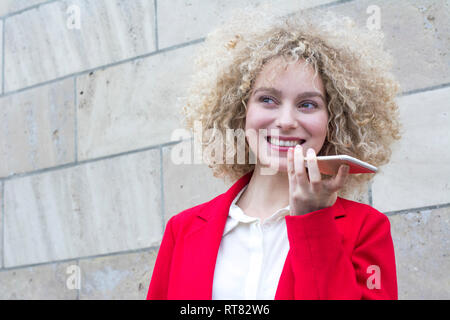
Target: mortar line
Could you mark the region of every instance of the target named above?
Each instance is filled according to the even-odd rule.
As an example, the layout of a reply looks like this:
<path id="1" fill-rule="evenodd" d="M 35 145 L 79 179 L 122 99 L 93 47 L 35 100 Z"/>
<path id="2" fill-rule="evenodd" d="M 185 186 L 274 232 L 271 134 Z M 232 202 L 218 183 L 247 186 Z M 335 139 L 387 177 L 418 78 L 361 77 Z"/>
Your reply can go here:
<path id="1" fill-rule="evenodd" d="M 436 90 L 444 88 L 450 87 L 450 82 L 446 83 L 444 83 L 427 87 L 416 89 L 411 90 L 401 93 L 400 96 L 406 96 L 414 94 L 419 93 Z"/>
<path id="2" fill-rule="evenodd" d="M 72 258 L 63 259 L 47 261 L 38 263 L 20 265 L 11 267 L 7 267 L 0 269 L 0 273 L 13 270 L 22 269 L 32 267 L 36 267 L 54 264 L 60 264 L 69 262 L 73 262 L 79 265 L 82 260 L 89 260 L 99 258 L 118 256 L 127 254 L 140 253 L 155 251 L 159 250 L 160 244 L 151 246 L 137 249 L 133 249 L 120 251 L 111 252 L 111 253 L 91 255 Z"/>
<path id="3" fill-rule="evenodd" d="M 76 164 L 75 162 L 59 165 L 52 167 L 40 169 L 23 173 L 14 174 L 10 176 L 4 177 L 0 177 L 0 181 L 7 181 L 11 180 L 35 175 L 55 171 L 75 167 L 90 163 L 94 163 L 100 161 L 107 160 L 119 157 L 133 154 L 141 152 L 144 152 L 162 147 L 173 145 L 181 142 L 185 140 L 179 140 L 175 141 L 172 141 L 156 145 L 152 145 L 147 147 L 127 151 L 115 154 L 79 161 Z"/>
<path id="4" fill-rule="evenodd" d="M 88 69 L 49 80 L 11 91 L 5 93 L 3 89 L 0 97 L 6 96 L 53 83 L 54 82 L 60 81 L 70 77 L 83 75 L 87 73 L 96 71 L 119 65 L 139 59 L 147 58 L 147 57 L 161 53 L 167 52 L 191 45 L 203 42 L 206 38 L 204 37 L 186 42 L 161 49 L 156 44 L 156 50 L 151 52 L 103 65 Z M 450 83 L 443 83 L 445 84 L 436 85 L 412 90 L 399 94 L 401 96 L 411 95 L 411 94 L 438 89 L 450 86 Z M 355 0 L 340 0 L 310 8 L 320 8 L 327 7 L 344 3 L 353 1 Z M 156 29 L 155 38 L 157 38 L 158 29 L 157 26 L 157 12 L 155 11 L 155 23 Z M 156 11 L 157 9 L 157 0 L 154 0 Z M 37 7 L 46 3 L 43 3 L 29 8 Z M 59 0 L 52 0 L 47 3 L 58 1 Z M 5 22 L 3 28 L 3 34 L 5 29 Z M 4 53 L 2 57 L 4 60 Z M 2 87 L 4 84 L 3 80 Z"/>
<path id="5" fill-rule="evenodd" d="M 392 216 L 396 215 L 409 213 L 412 212 L 429 210 L 445 208 L 450 207 L 450 203 L 442 203 L 444 204 L 440 204 L 422 207 L 411 208 L 393 211 L 388 211 L 384 213 L 384 214 L 388 216 Z"/>
<path id="6" fill-rule="evenodd" d="M 80 284 L 79 282 L 80 287 L 78 290 L 77 288 L 77 293 L 76 300 L 80 300 L 80 295 L 81 287 L 82 287 L 83 275 L 81 271 L 80 262 L 78 258 L 76 260 L 76 265 L 77 265 L 79 269 L 81 274 L 80 275 Z"/>
<path id="7" fill-rule="evenodd" d="M 78 265 L 81 260 L 86 260 L 126 254 L 145 252 L 149 252 L 155 250 L 159 250 L 160 245 L 155 245 L 151 246 L 137 249 L 126 250 L 122 251 L 118 251 L 105 254 L 101 254 L 85 256 L 80 257 L 48 261 L 40 263 L 22 265 L 11 267 L 4 268 L 0 269 L 0 272 L 7 271 L 32 267 L 42 266 L 57 263 L 62 263 L 74 261 L 78 261 Z M 450 207 L 450 203 L 444 203 L 446 204 L 441 204 L 423 207 L 411 208 L 402 210 L 386 212 L 384 214 L 388 216 L 392 216 L 397 215 L 409 213 L 413 211 L 420 211 L 436 209 Z"/>
<path id="8" fill-rule="evenodd" d="M 5 90 L 5 33 L 6 19 L 2 19 L 2 49 L 1 47 L 2 53 L 2 62 L 1 60 L 2 66 L 1 73 L 2 83 L 1 94 L 3 97 Z"/>
<path id="9" fill-rule="evenodd" d="M 135 60 L 142 59 L 155 55 L 162 53 L 168 52 L 191 45 L 203 42 L 206 38 L 201 38 L 194 40 L 180 44 L 169 47 L 156 51 L 118 61 L 112 63 L 99 66 L 63 76 L 46 81 L 35 84 L 12 91 L 4 92 L 0 94 L 0 98 L 30 90 L 43 86 L 47 85 L 73 77 L 77 77 L 94 72 L 127 63 Z M 436 90 L 448 87 L 450 87 L 450 82 L 437 85 L 430 86 L 399 93 L 398 97 L 406 96 L 418 93 Z M 1 59 L 4 60 L 4 53 Z M 4 81 L 1 85 L 4 86 Z M 4 33 L 4 27 L 3 30 Z"/>
<path id="10" fill-rule="evenodd" d="M 44 2 L 34 5 L 6 14 L 0 17 L 1 19 L 5 19 L 13 16 L 18 15 L 27 11 L 35 9 L 41 6 L 43 6 L 51 3 L 61 1 L 59 0 L 49 0 L 45 2 Z"/>
<path id="11" fill-rule="evenodd" d="M 195 40 L 194 40 L 172 46 L 159 50 L 128 58 L 107 64 L 98 66 L 90 69 L 86 69 L 78 72 L 72 73 L 66 75 L 42 82 L 18 89 L 6 92 L 3 93 L 0 97 L 7 96 L 29 90 L 39 87 L 51 84 L 55 82 L 61 81 L 69 78 L 81 76 L 93 72 L 121 65 L 132 61 L 146 58 L 151 56 L 160 54 L 168 52 L 192 45 L 203 42 L 206 38 L 200 38 Z"/>
<path id="12" fill-rule="evenodd" d="M 157 52 L 159 49 L 159 40 L 158 35 L 159 31 L 158 28 L 158 22 L 157 5 L 157 0 L 154 0 L 154 21 L 155 39 L 155 47 Z"/>
<path id="13" fill-rule="evenodd" d="M 337 5 L 343 4 L 355 1 L 353 0 L 337 0 L 339 1 L 335 1 L 328 3 L 327 3 L 312 7 L 314 9 L 322 9 L 330 7 Z"/>
<path id="14" fill-rule="evenodd" d="M 47 5 L 56 2 L 61 1 L 59 0 L 47 0 L 47 1 L 34 5 L 15 11 L 6 14 L 2 16 L 0 16 L 0 19 L 5 19 L 25 12 L 28 11 L 38 8 L 38 7 Z M 339 1 L 334 1 L 329 3 L 323 4 L 316 6 L 310 8 L 324 8 L 332 6 L 346 3 L 354 1 L 355 0 L 337 0 Z M 155 9 L 156 7 L 156 1 L 158 0 L 155 0 Z"/>
<path id="15" fill-rule="evenodd" d="M 369 184 L 368 191 L 369 205 L 372 206 L 373 206 L 372 191 L 372 180 Z"/>
<path id="16" fill-rule="evenodd" d="M 1 246 L 2 250 L 2 260 L 1 269 L 5 268 L 4 267 L 5 255 L 5 245 L 4 247 L 5 239 L 4 241 L 5 235 L 5 221 L 4 202 L 4 194 L 5 184 L 3 180 L 1 183 L 1 219 L 0 223 L 2 224 Z"/>
<path id="17" fill-rule="evenodd" d="M 164 186 L 164 182 L 163 163 L 163 149 L 160 145 L 159 151 L 160 149 L 160 182 L 161 202 L 161 212 L 160 210 L 161 216 L 161 229 L 163 233 L 165 229 L 165 201 Z"/>
<path id="18" fill-rule="evenodd" d="M 205 41 L 205 37 L 194 40 L 159 50 L 158 23 L 157 4 L 157 0 L 154 0 L 155 44 L 156 51 L 127 59 L 104 65 L 81 72 L 82 74 L 113 66 L 132 61 L 135 59 L 141 59 L 155 54 L 177 49 L 181 47 Z M 48 0 L 48 1 L 41 3 L 12 12 L 0 17 L 3 22 L 3 32 L 2 43 L 3 41 L 2 49 L 3 51 L 2 60 L 4 60 L 4 35 L 6 19 L 15 15 L 18 15 L 24 12 L 38 8 L 61 0 Z M 6 95 L 17 93 L 26 90 L 41 86 L 73 76 L 77 76 L 81 74 L 79 72 L 50 80 L 8 92 Z M 310 8 L 324 8 L 349 2 L 353 1 L 355 0 L 339 0 L 333 2 L 316 6 Z M 2 92 L 0 97 L 5 96 L 4 85 L 4 61 L 2 67 L 2 75 L 3 79 L 2 84 Z"/>
<path id="19" fill-rule="evenodd" d="M 78 162 L 78 123 L 77 119 L 78 121 L 77 94 L 77 78 L 75 75 L 74 80 L 74 160 L 76 165 Z"/>

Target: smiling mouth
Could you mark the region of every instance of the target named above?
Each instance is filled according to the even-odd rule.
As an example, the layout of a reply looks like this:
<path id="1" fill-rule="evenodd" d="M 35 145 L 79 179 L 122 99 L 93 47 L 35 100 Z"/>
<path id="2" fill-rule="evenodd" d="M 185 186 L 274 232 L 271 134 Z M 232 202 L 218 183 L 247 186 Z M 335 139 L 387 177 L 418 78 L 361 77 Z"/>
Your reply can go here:
<path id="1" fill-rule="evenodd" d="M 294 147 L 297 145 L 302 145 L 306 140 L 301 139 L 295 140 L 280 140 L 280 139 L 268 136 L 267 135 L 266 139 L 268 142 L 270 144 L 274 146 L 285 148 Z"/>

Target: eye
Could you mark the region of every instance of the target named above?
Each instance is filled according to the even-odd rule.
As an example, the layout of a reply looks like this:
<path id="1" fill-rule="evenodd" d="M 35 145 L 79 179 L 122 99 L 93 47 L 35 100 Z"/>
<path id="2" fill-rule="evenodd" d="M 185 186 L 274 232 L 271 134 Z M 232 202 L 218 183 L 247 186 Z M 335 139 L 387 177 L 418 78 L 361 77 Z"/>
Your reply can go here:
<path id="1" fill-rule="evenodd" d="M 272 97 L 268 96 L 262 96 L 262 98 L 261 96 L 259 100 L 262 102 L 266 102 L 263 100 L 270 100 L 274 101 L 274 99 Z"/>
<path id="2" fill-rule="evenodd" d="M 310 102 L 305 102 L 303 103 L 299 106 L 303 106 L 308 105 L 312 107 L 306 107 L 306 109 L 314 109 L 318 107 L 316 103 Z"/>

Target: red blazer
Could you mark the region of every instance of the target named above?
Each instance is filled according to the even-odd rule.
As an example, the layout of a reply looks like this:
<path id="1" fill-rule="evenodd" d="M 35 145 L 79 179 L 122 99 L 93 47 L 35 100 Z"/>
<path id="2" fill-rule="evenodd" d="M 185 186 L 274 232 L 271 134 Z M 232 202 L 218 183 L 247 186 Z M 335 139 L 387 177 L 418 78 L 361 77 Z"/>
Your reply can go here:
<path id="1" fill-rule="evenodd" d="M 390 222 L 386 216 L 370 206 L 338 197 L 333 206 L 300 216 L 285 216 L 290 247 L 277 288 L 275 299 L 398 299 L 395 260 L 393 244 L 390 232 Z M 238 193 L 250 180 L 252 171 L 241 178 L 226 192 L 207 202 L 184 211 L 172 217 L 167 224 L 155 264 L 148 292 L 147 299 L 194 300 L 208 300 L 212 298 L 212 290 L 214 271 L 219 247 L 231 203 Z"/>

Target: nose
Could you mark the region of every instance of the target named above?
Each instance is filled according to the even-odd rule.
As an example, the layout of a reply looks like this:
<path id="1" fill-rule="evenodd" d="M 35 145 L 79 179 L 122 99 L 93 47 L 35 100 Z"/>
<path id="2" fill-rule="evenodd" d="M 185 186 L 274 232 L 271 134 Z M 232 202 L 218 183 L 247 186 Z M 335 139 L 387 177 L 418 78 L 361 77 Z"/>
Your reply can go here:
<path id="1" fill-rule="evenodd" d="M 276 127 L 282 130 L 282 131 L 295 129 L 298 127 L 298 123 L 293 112 L 292 108 L 288 107 L 283 107 L 285 108 L 280 108 L 279 111 L 276 121 Z"/>

